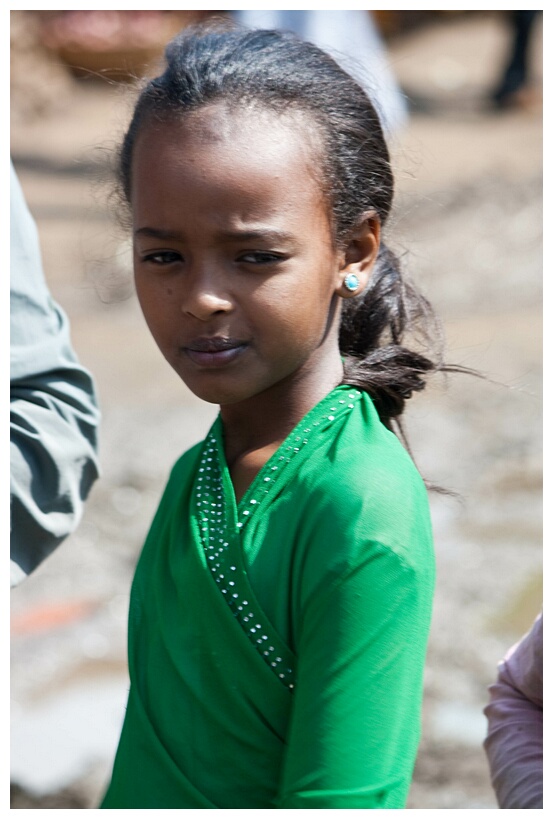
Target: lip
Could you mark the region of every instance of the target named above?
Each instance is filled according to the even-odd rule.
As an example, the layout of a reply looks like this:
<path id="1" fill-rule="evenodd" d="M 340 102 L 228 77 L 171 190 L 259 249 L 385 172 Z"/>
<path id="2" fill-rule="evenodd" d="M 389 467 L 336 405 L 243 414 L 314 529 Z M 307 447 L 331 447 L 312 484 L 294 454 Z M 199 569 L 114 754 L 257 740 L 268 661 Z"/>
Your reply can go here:
<path id="1" fill-rule="evenodd" d="M 223 366 L 233 361 L 240 356 L 247 347 L 247 342 L 237 339 L 222 337 L 202 337 L 190 341 L 185 344 L 181 348 L 194 363 L 202 367 L 213 368 Z"/>

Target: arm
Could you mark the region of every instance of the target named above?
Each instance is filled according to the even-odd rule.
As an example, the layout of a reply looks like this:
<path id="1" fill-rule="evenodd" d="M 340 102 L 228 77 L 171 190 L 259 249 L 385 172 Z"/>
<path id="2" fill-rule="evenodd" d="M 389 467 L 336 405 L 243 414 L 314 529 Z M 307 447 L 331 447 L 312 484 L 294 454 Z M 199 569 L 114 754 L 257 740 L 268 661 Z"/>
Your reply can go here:
<path id="1" fill-rule="evenodd" d="M 496 682 L 489 687 L 490 700 L 484 711 L 488 720 L 488 731 L 484 744 L 490 767 L 492 782 L 500 809 L 537 809 L 543 807 L 543 664 L 542 641 L 543 622 L 540 614 L 531 630 L 508 654 L 500 664 Z"/>
<path id="2" fill-rule="evenodd" d="M 98 473 L 96 438 L 99 416 L 91 376 L 78 362 L 71 346 L 67 318 L 50 296 L 43 275 L 37 232 L 12 165 L 10 226 L 11 236 L 10 331 L 11 339 L 10 378 L 10 489 L 11 511 L 11 586 L 15 585 L 34 569 L 77 525 L 82 515 L 84 501 Z"/>
<path id="3" fill-rule="evenodd" d="M 404 808 L 419 741 L 423 670 L 429 625 L 433 582 L 433 564 L 428 563 L 427 572 L 415 570 L 391 549 L 376 543 L 366 543 L 361 560 L 333 583 L 314 594 L 304 609 L 298 645 L 298 674 L 278 808 Z"/>

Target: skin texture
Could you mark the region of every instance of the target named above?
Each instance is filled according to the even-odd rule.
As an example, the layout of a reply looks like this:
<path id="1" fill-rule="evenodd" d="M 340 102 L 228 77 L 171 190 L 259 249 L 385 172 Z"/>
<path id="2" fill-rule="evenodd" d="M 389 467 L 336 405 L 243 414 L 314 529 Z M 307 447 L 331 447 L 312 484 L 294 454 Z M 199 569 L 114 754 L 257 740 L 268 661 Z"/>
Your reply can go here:
<path id="1" fill-rule="evenodd" d="M 348 272 L 358 275 L 361 291 L 367 282 L 378 250 L 379 222 L 371 213 L 361 220 L 344 252 L 334 246 L 328 208 L 316 172 L 318 148 L 303 117 L 248 108 L 231 111 L 221 104 L 205 107 L 174 123 L 147 123 L 138 135 L 133 154 L 131 195 L 136 290 L 147 324 L 163 355 L 189 388 L 203 400 L 219 404 L 225 429 L 226 455 L 238 499 L 255 475 L 301 417 L 343 379 L 338 343 L 341 298 L 351 297 L 342 284 Z"/>

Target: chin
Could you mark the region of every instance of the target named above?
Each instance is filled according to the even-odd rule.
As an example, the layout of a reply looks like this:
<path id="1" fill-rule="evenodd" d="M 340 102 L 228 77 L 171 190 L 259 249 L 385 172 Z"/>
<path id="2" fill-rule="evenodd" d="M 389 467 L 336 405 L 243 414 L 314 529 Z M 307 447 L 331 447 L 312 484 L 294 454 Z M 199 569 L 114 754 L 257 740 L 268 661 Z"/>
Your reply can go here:
<path id="1" fill-rule="evenodd" d="M 238 369 L 234 366 L 227 371 L 219 370 L 190 371 L 190 369 L 176 366 L 175 370 L 183 382 L 195 396 L 208 403 L 223 406 L 233 405 L 248 401 L 262 395 L 277 385 L 282 385 L 288 381 L 289 376 L 286 371 L 282 374 L 267 373 L 263 371 L 255 373 L 244 366 Z"/>
<path id="2" fill-rule="evenodd" d="M 197 379 L 186 378 L 179 374 L 183 382 L 190 391 L 197 397 L 207 403 L 222 406 L 235 404 L 257 395 L 259 391 L 245 388 L 241 389 L 235 384 L 227 386 L 221 384 L 211 383 L 198 383 Z"/>

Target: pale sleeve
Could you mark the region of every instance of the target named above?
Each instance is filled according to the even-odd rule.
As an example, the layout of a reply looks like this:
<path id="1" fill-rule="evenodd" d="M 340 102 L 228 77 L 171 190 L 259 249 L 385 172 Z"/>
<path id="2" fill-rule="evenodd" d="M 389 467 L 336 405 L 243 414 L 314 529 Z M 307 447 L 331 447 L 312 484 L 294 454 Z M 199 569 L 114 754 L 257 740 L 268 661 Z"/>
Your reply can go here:
<path id="1" fill-rule="evenodd" d="M 15 171 L 11 165 L 10 241 L 11 245 L 10 319 L 10 452 L 11 586 L 18 584 L 78 525 L 82 515 L 84 502 L 98 474 L 97 437 L 99 414 L 93 381 L 89 373 L 78 361 L 71 344 L 67 317 L 51 297 L 44 278 L 36 226 L 26 205 Z"/>
<path id="2" fill-rule="evenodd" d="M 543 618 L 540 614 L 530 631 L 508 653 L 499 665 L 496 682 L 489 687 L 490 699 L 485 711 L 488 722 L 488 730 L 484 745 L 490 768 L 492 781 L 499 807 L 506 809 L 538 809 L 543 807 Z"/>

